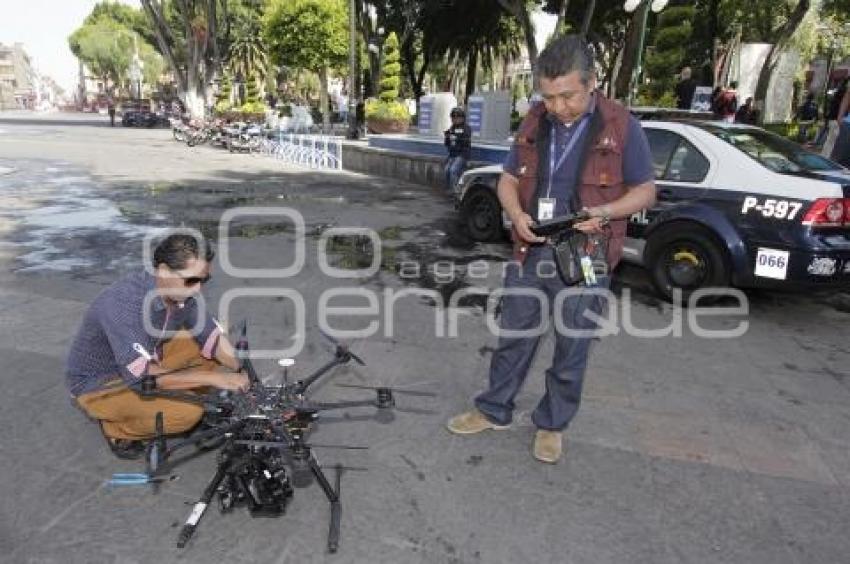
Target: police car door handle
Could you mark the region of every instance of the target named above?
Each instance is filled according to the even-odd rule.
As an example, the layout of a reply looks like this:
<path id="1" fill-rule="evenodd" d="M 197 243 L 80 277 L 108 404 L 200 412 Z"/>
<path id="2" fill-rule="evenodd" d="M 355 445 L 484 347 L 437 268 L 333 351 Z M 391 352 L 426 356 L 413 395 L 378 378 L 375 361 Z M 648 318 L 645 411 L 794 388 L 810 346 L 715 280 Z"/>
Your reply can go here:
<path id="1" fill-rule="evenodd" d="M 662 188 L 657 191 L 657 199 L 662 200 L 672 199 L 673 195 L 672 189 L 666 188 Z"/>

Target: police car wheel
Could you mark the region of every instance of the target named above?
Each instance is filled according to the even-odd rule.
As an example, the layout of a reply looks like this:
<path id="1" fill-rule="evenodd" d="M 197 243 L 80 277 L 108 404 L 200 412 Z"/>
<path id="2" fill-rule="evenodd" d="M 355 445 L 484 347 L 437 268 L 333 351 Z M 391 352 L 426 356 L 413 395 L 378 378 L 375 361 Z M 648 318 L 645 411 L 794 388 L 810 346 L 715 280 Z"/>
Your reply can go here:
<path id="1" fill-rule="evenodd" d="M 492 241 L 500 237 L 502 233 L 501 206 L 497 198 L 490 191 L 478 190 L 465 199 L 462 207 L 462 211 L 469 235 L 476 241 Z"/>
<path id="2" fill-rule="evenodd" d="M 683 301 L 687 301 L 692 293 L 700 288 L 728 286 L 730 280 L 729 269 L 724 252 L 711 233 L 701 227 L 677 225 L 654 234 L 648 242 L 647 256 L 653 283 L 656 288 L 668 301 L 672 301 L 675 288 L 681 290 Z"/>

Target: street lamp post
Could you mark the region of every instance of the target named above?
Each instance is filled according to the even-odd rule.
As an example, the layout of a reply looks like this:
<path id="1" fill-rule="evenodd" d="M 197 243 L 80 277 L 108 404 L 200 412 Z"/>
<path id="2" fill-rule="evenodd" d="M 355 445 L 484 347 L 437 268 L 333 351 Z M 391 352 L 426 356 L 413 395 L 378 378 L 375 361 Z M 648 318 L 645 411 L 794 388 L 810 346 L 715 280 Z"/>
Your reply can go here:
<path id="1" fill-rule="evenodd" d="M 646 35 L 646 30 L 648 23 L 648 17 L 650 10 L 654 13 L 660 13 L 667 5 L 669 0 L 625 0 L 624 5 L 624 10 L 628 13 L 632 13 L 640 7 L 642 11 L 639 35 L 639 45 L 636 57 L 636 63 L 633 69 L 627 96 L 627 106 L 631 106 L 635 92 L 640 83 L 640 78 L 642 73 L 643 57 L 643 52 L 645 47 Z"/>
<path id="2" fill-rule="evenodd" d="M 360 96 L 360 92 L 356 90 L 358 68 L 357 67 L 357 40 L 355 0 L 349 0 L 349 72 L 348 89 L 349 93 L 348 102 L 348 126 L 347 139 L 357 139 L 359 136 L 359 130 L 356 112 L 358 103 Z"/>

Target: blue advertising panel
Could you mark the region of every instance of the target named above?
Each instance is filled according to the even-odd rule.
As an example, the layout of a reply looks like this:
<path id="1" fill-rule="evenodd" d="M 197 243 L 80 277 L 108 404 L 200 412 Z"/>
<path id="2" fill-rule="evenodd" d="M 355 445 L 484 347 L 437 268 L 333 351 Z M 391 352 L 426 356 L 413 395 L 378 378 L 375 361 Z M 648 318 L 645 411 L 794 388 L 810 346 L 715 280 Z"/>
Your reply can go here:
<path id="1" fill-rule="evenodd" d="M 429 133 L 431 129 L 432 125 L 433 102 L 433 98 L 427 97 L 421 97 L 420 102 L 418 121 L 418 129 L 420 133 Z"/>
<path id="2" fill-rule="evenodd" d="M 483 98 L 477 97 L 470 97 L 468 101 L 467 116 L 467 124 L 470 128 L 473 136 L 480 137 L 482 129 L 484 102 Z"/>

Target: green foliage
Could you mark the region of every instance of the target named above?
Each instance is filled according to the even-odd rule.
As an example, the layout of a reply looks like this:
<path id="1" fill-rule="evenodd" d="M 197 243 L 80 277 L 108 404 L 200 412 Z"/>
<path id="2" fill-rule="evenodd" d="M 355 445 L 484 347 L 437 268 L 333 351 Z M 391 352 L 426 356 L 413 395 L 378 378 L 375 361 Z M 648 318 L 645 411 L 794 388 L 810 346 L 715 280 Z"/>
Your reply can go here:
<path id="1" fill-rule="evenodd" d="M 232 93 L 233 84 L 229 74 L 227 72 L 222 76 L 219 94 L 218 96 L 219 100 L 225 100 L 229 105 Z"/>
<path id="2" fill-rule="evenodd" d="M 515 78 L 512 83 L 511 88 L 513 102 L 515 105 L 517 101 L 521 100 L 525 100 L 528 98 L 526 81 Z"/>
<path id="3" fill-rule="evenodd" d="M 408 122 L 410 118 L 410 115 L 406 104 L 398 101 L 368 100 L 365 106 L 365 112 L 367 120 L 391 121 Z"/>
<path id="4" fill-rule="evenodd" d="M 279 65 L 318 72 L 326 68 L 341 68 L 346 65 L 348 53 L 347 0 L 271 0 L 263 16 L 263 35 L 272 59 Z"/>
<path id="5" fill-rule="evenodd" d="M 262 35 L 262 12 L 244 9 L 239 17 L 234 18 L 233 33 L 227 61 L 227 65 L 234 74 L 240 74 L 244 77 L 257 75 L 262 82 L 272 74 L 267 45 Z"/>
<path id="6" fill-rule="evenodd" d="M 104 1 L 97 4 L 84 21 L 83 25 L 72 33 L 68 40 L 71 51 L 98 77 L 111 80 L 115 84 L 119 84 L 126 80 L 136 47 L 143 66 L 143 79 L 145 83 L 155 85 L 164 71 L 165 62 L 150 42 L 153 36 L 149 22 L 141 11 L 122 4 Z"/>
<path id="7" fill-rule="evenodd" d="M 672 93 L 676 82 L 676 75 L 685 64 L 687 54 L 686 49 L 692 35 L 691 21 L 694 19 L 695 9 L 689 6 L 669 7 L 659 15 L 657 28 L 654 35 L 654 50 L 646 55 L 646 75 L 650 80 L 648 98 L 652 105 L 663 107 L 671 107 L 675 105 L 675 99 Z M 673 103 L 668 106 L 669 99 L 673 99 Z"/>
<path id="8" fill-rule="evenodd" d="M 136 33 L 149 44 L 155 44 L 155 37 L 149 21 L 145 15 L 141 10 L 116 1 L 112 2 L 105 0 L 95 5 L 91 12 L 84 21 L 82 25 L 89 25 L 104 21 L 111 21 L 118 24 L 122 27 L 132 31 Z"/>
<path id="9" fill-rule="evenodd" d="M 222 98 L 216 102 L 215 107 L 215 112 L 218 114 L 226 113 L 232 110 L 233 106 L 228 98 Z"/>
<path id="10" fill-rule="evenodd" d="M 255 103 L 259 101 L 259 89 L 257 80 L 255 76 L 250 76 L 245 79 L 245 104 Z"/>
<path id="11" fill-rule="evenodd" d="M 133 37 L 131 32 L 126 28 L 111 20 L 103 19 L 91 24 L 85 24 L 74 32 L 68 39 L 71 51 L 98 77 L 117 83 L 125 78 L 130 65 L 133 49 Z"/>
<path id="12" fill-rule="evenodd" d="M 388 104 L 397 100 L 399 96 L 400 76 L 401 67 L 400 63 L 399 42 L 396 34 L 393 31 L 388 37 L 384 46 L 385 54 L 385 60 L 383 68 L 383 78 L 380 83 L 381 89 L 379 96 L 380 100 Z"/>
<path id="13" fill-rule="evenodd" d="M 267 108 L 265 104 L 261 102 L 257 101 L 247 101 L 240 107 L 240 111 L 247 113 L 251 113 L 256 114 L 265 112 Z"/>
<path id="14" fill-rule="evenodd" d="M 157 84 L 164 71 L 166 66 L 165 62 L 158 52 L 149 44 L 140 40 L 138 42 L 139 56 L 143 64 L 143 80 L 146 84 L 153 85 Z"/>
<path id="15" fill-rule="evenodd" d="M 676 101 L 675 94 L 670 91 L 662 92 L 659 96 L 654 95 L 653 89 L 648 87 L 642 87 L 639 91 L 635 102 L 637 106 L 647 107 L 668 108 L 676 108 Z"/>

